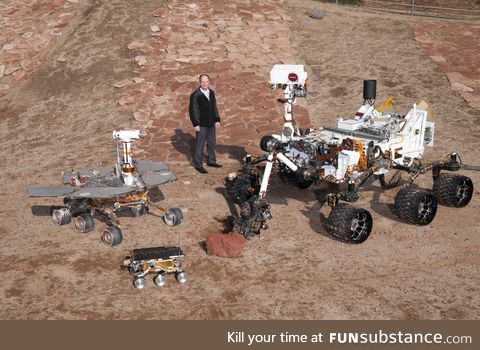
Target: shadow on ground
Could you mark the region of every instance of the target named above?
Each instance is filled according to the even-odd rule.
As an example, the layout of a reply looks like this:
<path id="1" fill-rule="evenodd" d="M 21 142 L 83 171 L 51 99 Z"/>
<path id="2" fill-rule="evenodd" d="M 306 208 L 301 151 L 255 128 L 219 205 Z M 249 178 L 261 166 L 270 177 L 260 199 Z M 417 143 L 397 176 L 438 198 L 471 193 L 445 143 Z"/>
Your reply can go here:
<path id="1" fill-rule="evenodd" d="M 186 133 L 181 129 L 177 128 L 174 133 L 171 137 L 171 143 L 177 152 L 183 155 L 188 162 L 193 166 L 193 157 L 195 145 L 195 138 L 191 133 Z M 226 145 L 219 143 L 217 138 L 216 152 L 219 156 L 224 154 L 228 155 L 228 158 L 240 161 L 244 158 L 247 153 L 245 147 L 230 145 Z"/>

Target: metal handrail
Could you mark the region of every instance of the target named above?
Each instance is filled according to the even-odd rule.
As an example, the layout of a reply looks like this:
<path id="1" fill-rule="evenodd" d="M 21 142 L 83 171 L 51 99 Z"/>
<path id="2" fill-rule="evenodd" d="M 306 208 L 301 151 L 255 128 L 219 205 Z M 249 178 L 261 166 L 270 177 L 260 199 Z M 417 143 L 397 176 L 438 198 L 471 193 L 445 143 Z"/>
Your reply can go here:
<path id="1" fill-rule="evenodd" d="M 381 4 L 392 5 L 397 5 L 399 6 L 420 8 L 433 9 L 445 10 L 454 11 L 475 12 L 479 12 L 480 14 L 480 8 L 479 10 L 475 9 L 463 9 L 455 8 L 441 7 L 435 6 L 421 5 L 415 4 L 415 1 L 413 0 L 410 4 L 406 3 L 390 2 L 375 0 L 363 0 L 363 2 L 377 3 Z"/>

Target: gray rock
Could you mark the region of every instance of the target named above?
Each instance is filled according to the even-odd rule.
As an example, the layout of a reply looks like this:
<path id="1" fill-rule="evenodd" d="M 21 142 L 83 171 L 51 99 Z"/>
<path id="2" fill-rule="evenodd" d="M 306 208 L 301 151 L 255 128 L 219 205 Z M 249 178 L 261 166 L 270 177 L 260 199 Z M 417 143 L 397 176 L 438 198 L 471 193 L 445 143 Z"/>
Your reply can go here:
<path id="1" fill-rule="evenodd" d="M 324 17 L 325 13 L 323 10 L 314 10 L 309 13 L 309 17 L 315 19 L 322 19 Z"/>

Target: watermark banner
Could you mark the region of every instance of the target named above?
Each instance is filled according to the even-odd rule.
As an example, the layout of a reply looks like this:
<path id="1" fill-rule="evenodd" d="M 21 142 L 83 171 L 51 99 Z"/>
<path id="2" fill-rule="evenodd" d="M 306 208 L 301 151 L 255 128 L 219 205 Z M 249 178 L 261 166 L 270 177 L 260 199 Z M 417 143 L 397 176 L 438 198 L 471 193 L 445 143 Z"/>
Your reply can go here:
<path id="1" fill-rule="evenodd" d="M 38 348 L 63 349 L 101 347 L 120 349 L 145 348 L 194 349 L 199 348 L 212 350 L 263 349 L 379 349 L 479 349 L 478 334 L 480 330 L 480 321 L 2 321 L 0 335 L 5 349 L 14 349 L 30 347 Z"/>

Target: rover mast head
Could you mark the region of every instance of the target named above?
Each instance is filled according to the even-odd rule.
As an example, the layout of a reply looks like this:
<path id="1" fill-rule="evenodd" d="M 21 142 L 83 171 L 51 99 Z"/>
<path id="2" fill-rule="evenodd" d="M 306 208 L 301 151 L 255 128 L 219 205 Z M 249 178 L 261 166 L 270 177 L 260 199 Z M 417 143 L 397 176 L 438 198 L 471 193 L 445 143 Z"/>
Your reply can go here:
<path id="1" fill-rule="evenodd" d="M 284 125 L 282 131 L 282 142 L 290 139 L 295 135 L 294 120 L 294 116 L 292 112 L 294 102 L 296 97 L 306 97 L 306 83 L 308 75 L 303 65 L 290 65 L 276 64 L 272 69 L 270 73 L 270 87 L 273 89 L 281 88 L 283 90 L 284 96 L 283 102 L 285 106 Z"/>
<path id="2" fill-rule="evenodd" d="M 117 158 L 116 165 L 117 175 L 121 174 L 125 184 L 129 186 L 137 186 L 141 187 L 141 183 L 133 176 L 135 169 L 131 155 L 131 142 L 142 138 L 146 136 L 146 133 L 140 130 L 123 130 L 119 131 L 113 131 L 112 136 L 117 141 L 116 148 Z M 120 158 L 120 142 L 122 142 L 122 154 Z"/>

